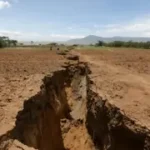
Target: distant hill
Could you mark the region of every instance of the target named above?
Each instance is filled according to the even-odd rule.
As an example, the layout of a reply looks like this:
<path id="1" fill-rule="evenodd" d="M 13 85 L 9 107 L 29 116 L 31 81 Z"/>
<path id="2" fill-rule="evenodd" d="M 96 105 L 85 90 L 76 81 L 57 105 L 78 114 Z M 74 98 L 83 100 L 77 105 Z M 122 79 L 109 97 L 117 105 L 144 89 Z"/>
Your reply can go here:
<path id="1" fill-rule="evenodd" d="M 150 41 L 150 37 L 120 37 L 118 36 L 114 37 L 110 37 L 106 38 L 93 35 L 89 35 L 89 36 L 83 38 L 77 39 L 73 39 L 69 40 L 66 42 L 65 43 L 69 45 L 76 44 L 86 45 L 95 44 L 99 41 L 109 42 L 118 41 L 126 41 L 124 42 L 128 41 L 143 42 L 145 42 Z"/>

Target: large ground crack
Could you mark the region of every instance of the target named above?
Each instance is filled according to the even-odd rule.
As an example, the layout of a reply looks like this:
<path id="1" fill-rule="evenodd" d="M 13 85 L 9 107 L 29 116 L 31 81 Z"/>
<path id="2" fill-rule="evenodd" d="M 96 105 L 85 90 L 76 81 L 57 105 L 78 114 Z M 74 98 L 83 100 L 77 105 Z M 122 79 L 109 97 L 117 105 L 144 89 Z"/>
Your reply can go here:
<path id="1" fill-rule="evenodd" d="M 88 68 L 85 63 L 77 63 L 73 64 L 67 64 L 60 70 L 56 71 L 50 75 L 46 76 L 43 80 L 43 85 L 41 85 L 41 90 L 34 96 L 24 102 L 23 110 L 19 111 L 16 120 L 16 124 L 15 128 L 4 135 L 0 139 L 2 149 L 8 149 L 10 145 L 7 141 L 16 139 L 25 145 L 32 147 L 36 149 L 45 150 L 59 150 L 68 149 L 72 148 L 72 144 L 67 140 L 79 135 L 75 130 L 84 130 L 85 140 L 81 137 L 83 136 L 81 133 L 80 137 L 76 137 L 79 141 L 79 143 L 81 139 L 83 141 L 82 145 L 88 145 L 83 142 L 88 142 L 90 137 L 91 136 L 87 137 L 87 131 L 85 127 L 86 110 L 87 90 L 87 78 Z"/>
<path id="2" fill-rule="evenodd" d="M 16 125 L 13 130 L 0 137 L 0 149 L 6 150 L 11 149 L 14 142 L 18 141 L 22 144 L 16 144 L 18 149 L 27 149 L 30 147 L 41 150 L 63 150 L 67 149 L 90 150 L 96 149 L 103 150 L 150 150 L 150 139 L 149 135 L 150 131 L 145 127 L 136 124 L 129 118 L 125 114 L 121 113 L 119 109 L 112 105 L 106 100 L 101 97 L 92 89 L 93 83 L 88 75 L 89 73 L 89 69 L 86 63 L 78 62 L 73 64 L 67 64 L 61 69 L 52 73 L 51 75 L 44 77 L 43 81 L 43 85 L 41 85 L 41 90 L 34 96 L 24 102 L 23 110 L 19 111 L 16 120 Z"/>

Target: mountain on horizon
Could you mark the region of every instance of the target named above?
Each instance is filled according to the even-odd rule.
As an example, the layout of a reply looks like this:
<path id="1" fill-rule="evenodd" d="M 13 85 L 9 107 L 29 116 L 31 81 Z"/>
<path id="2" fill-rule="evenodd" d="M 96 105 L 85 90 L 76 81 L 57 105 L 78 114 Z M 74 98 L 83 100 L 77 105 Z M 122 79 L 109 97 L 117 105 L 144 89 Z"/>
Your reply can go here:
<path id="1" fill-rule="evenodd" d="M 68 40 L 65 44 L 71 45 L 73 44 L 77 44 L 86 45 L 95 44 L 99 41 L 108 42 L 119 41 L 123 41 L 127 42 L 128 41 L 141 42 L 145 42 L 150 41 L 150 37 L 122 37 L 118 36 L 112 37 L 101 37 L 93 35 L 90 35 L 83 38 L 75 39 Z"/>

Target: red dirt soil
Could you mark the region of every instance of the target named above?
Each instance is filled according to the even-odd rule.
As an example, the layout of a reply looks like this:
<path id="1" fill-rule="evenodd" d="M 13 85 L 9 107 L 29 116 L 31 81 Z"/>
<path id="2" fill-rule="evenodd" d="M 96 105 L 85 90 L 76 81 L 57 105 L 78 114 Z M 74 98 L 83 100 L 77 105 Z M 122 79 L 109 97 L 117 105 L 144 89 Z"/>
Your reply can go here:
<path id="1" fill-rule="evenodd" d="M 24 49 L 22 50 L 1 50 L 0 53 L 0 81 L 1 79 L 0 86 L 0 120 L 1 124 L 0 129 L 0 135 L 4 134 L 7 131 L 13 128 L 15 125 L 16 118 L 17 112 L 23 108 L 23 102 L 28 99 L 32 96 L 39 92 L 41 83 L 44 76 L 44 75 L 49 73 L 55 70 L 57 70 L 64 61 L 64 58 L 55 54 L 57 53 L 49 51 L 45 50 L 28 50 Z"/>
<path id="2" fill-rule="evenodd" d="M 0 120 L 1 124 L 0 129 L 0 137 L 4 135 L 9 131 L 10 131 L 15 127 L 16 117 L 19 111 L 23 110 L 24 101 L 35 95 L 40 91 L 40 87 L 42 84 L 42 79 L 48 74 L 54 71 L 58 70 L 65 61 L 64 56 L 57 55 L 55 51 L 42 50 L 26 49 L 14 50 L 0 50 L 0 76 L 1 80 L 0 87 Z M 87 130 L 85 126 L 81 124 L 76 125 L 68 123 L 70 129 L 68 133 L 64 134 L 63 141 L 64 139 L 64 145 L 66 149 L 75 150 L 79 149 L 81 150 L 88 149 L 92 149 L 93 145 L 92 141 L 87 133 Z M 9 140 L 7 139 L 4 143 L 0 143 L 0 148 L 4 149 L 3 146 L 7 150 L 7 149 L 12 150 L 19 150 L 23 149 L 27 150 L 34 149 L 22 144 L 22 143 L 17 140 Z M 56 139 L 56 143 L 57 141 L 59 139 Z M 6 148 L 5 144 L 8 146 Z M 50 140 L 50 138 L 47 139 Z"/>
<path id="3" fill-rule="evenodd" d="M 92 72 L 91 77 L 95 84 L 97 92 L 102 96 L 109 100 L 110 103 L 116 105 L 124 113 L 137 123 L 150 129 L 150 72 L 150 50 L 126 49 L 116 49 L 114 48 L 110 50 L 85 50 L 79 51 L 80 53 L 81 59 L 83 59 L 89 63 Z"/>
<path id="4" fill-rule="evenodd" d="M 110 103 L 116 105 L 123 112 L 137 123 L 150 129 L 150 61 L 150 51 L 146 50 L 126 49 L 113 49 L 109 50 L 84 50 L 72 52 L 80 55 L 80 60 L 88 62 L 90 68 L 92 72 L 90 76 L 93 80 L 96 88 L 97 93 L 104 98 L 108 99 Z M 53 71 L 58 69 L 65 61 L 64 56 L 58 55 L 53 51 L 43 50 L 28 50 L 24 49 L 22 50 L 0 50 L 0 80 L 1 78 L 0 87 L 0 120 L 1 124 L 0 129 L 0 136 L 4 134 L 15 126 L 16 116 L 18 112 L 23 109 L 23 102 L 36 94 L 40 91 L 40 88 L 43 77 Z M 92 149 L 93 146 L 85 127 L 81 125 L 75 125 L 73 124 L 71 128 L 64 138 L 64 143 L 65 147 L 71 150 L 77 150 Z M 24 148 L 16 139 L 13 144 L 10 148 L 11 150 L 22 149 L 30 149 L 24 145 Z"/>

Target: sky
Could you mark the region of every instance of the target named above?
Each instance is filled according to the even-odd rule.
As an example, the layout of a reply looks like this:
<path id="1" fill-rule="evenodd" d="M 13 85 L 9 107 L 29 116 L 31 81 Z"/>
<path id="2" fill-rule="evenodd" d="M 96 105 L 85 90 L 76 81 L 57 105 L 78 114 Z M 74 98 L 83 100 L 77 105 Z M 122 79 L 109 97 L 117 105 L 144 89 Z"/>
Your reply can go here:
<path id="1" fill-rule="evenodd" d="M 8 36 L 13 39 L 16 39 L 20 41 L 31 41 L 29 40 L 38 41 L 63 41 L 75 38 L 81 38 L 90 35 L 95 35 L 103 37 L 123 36 L 124 37 L 150 37 L 150 0 L 0 0 L 0 36 Z"/>

